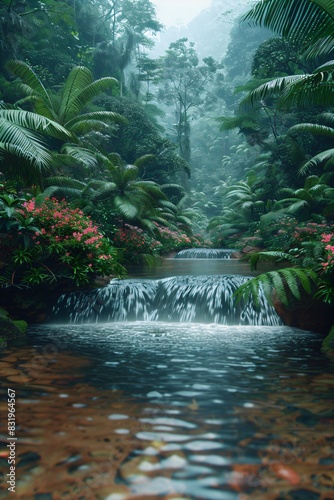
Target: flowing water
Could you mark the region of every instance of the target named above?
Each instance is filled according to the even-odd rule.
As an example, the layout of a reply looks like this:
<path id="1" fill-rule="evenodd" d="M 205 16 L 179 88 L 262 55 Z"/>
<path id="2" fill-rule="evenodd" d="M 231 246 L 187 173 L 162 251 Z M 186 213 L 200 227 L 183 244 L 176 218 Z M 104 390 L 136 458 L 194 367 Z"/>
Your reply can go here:
<path id="1" fill-rule="evenodd" d="M 1 420 L 2 441 L 0 498 L 15 498 L 34 500 L 82 499 L 117 500 L 191 499 L 195 500 L 300 499 L 334 499 L 334 361 L 320 352 L 321 340 L 317 334 L 283 326 L 266 303 L 262 302 L 262 314 L 252 311 L 249 303 L 243 320 L 230 298 L 234 285 L 248 278 L 219 274 L 215 277 L 197 274 L 198 278 L 187 276 L 119 282 L 87 295 L 74 294 L 61 297 L 55 308 L 53 323 L 30 327 L 27 338 L 12 343 L 0 352 L 0 389 L 5 401 L 8 388 L 16 391 L 16 495 L 7 490 L 8 458 L 6 417 Z M 216 312 L 220 300 L 226 312 Z M 193 312 L 200 309 L 203 320 Z M 3 402 L 1 408 L 6 416 L 6 406 Z"/>
<path id="2" fill-rule="evenodd" d="M 230 249 L 207 249 L 196 248 L 192 249 L 185 249 L 178 252 L 175 256 L 175 258 L 180 259 L 186 259 L 184 258 L 191 259 L 231 259 L 236 254 L 236 250 Z"/>

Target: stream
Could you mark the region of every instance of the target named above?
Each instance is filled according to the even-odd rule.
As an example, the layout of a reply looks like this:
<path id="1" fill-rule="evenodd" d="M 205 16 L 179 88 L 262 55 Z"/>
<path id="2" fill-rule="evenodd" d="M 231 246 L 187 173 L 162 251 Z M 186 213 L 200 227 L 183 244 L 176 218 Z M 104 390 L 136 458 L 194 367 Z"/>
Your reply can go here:
<path id="1" fill-rule="evenodd" d="M 155 500 L 229 500 L 334 499 L 334 360 L 320 353 L 322 338 L 314 333 L 284 326 L 263 297 L 260 312 L 251 304 L 236 306 L 231 297 L 236 285 L 248 279 L 246 269 L 233 259 L 178 258 L 165 261 L 162 266 L 93 292 L 69 294 L 60 297 L 48 324 L 31 326 L 25 339 L 17 339 L 0 351 L 1 431 L 0 468 L 1 472 L 0 497 L 36 500 Z M 15 495 L 8 490 L 9 458 L 6 403 L 8 388 L 15 392 Z"/>

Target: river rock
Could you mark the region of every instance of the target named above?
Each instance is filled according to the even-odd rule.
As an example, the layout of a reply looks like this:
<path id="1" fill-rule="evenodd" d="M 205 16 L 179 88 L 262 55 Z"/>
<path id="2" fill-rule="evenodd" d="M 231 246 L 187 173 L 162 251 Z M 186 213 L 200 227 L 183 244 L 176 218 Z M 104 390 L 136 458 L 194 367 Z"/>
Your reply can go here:
<path id="1" fill-rule="evenodd" d="M 283 304 L 277 297 L 273 297 L 273 304 L 276 311 L 286 326 L 291 326 L 305 330 L 309 330 L 317 333 L 327 335 L 334 323 L 334 309 L 333 305 L 307 298 L 296 303 L 288 307 Z"/>

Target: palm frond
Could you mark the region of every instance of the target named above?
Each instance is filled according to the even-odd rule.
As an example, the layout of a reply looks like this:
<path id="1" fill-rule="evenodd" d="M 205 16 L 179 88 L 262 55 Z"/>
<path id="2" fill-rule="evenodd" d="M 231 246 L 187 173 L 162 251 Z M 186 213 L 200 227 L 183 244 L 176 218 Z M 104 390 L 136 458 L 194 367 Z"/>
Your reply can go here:
<path id="1" fill-rule="evenodd" d="M 268 28 L 284 37 L 300 42 L 304 43 L 312 37 L 315 41 L 332 35 L 333 31 L 334 7 L 334 2 L 331 0 L 324 1 L 318 0 L 263 0 L 256 3 L 256 5 L 241 18 L 241 22 L 248 22 L 260 25 Z"/>
<path id="2" fill-rule="evenodd" d="M 116 208 L 117 208 L 121 215 L 128 219 L 132 220 L 136 218 L 138 215 L 138 208 L 128 200 L 123 197 L 117 196 L 115 196 L 113 201 Z"/>
<path id="3" fill-rule="evenodd" d="M 316 117 L 318 122 L 323 124 L 324 125 L 334 128 L 334 113 L 328 112 L 324 112 L 322 113 L 321 113 Z"/>
<path id="4" fill-rule="evenodd" d="M 309 133 L 315 135 L 319 135 L 327 137 L 334 137 L 334 128 L 322 125 L 311 123 L 301 123 L 291 127 L 288 131 L 289 132 L 287 133 L 292 135 L 296 133 Z"/>
<path id="5" fill-rule="evenodd" d="M 233 117 L 221 117 L 216 120 L 220 122 L 220 130 L 223 131 L 228 130 L 232 130 L 236 128 L 246 128 L 259 129 L 259 124 L 258 119 L 249 115 L 240 114 L 240 115 Z"/>
<path id="6" fill-rule="evenodd" d="M 304 175 L 309 171 L 332 160 L 334 156 L 334 148 L 327 150 L 321 152 L 303 164 L 299 170 L 299 174 Z"/>
<path id="7" fill-rule="evenodd" d="M 117 80 L 111 77 L 106 77 L 95 81 L 91 83 L 81 90 L 79 92 L 77 91 L 73 94 L 70 100 L 67 100 L 67 104 L 61 107 L 61 115 L 65 123 L 76 116 L 84 107 L 84 106 L 100 93 L 105 91 L 109 89 L 115 88 L 118 84 Z"/>
<path id="8" fill-rule="evenodd" d="M 0 117 L 0 150 L 4 151 L 24 159 L 31 163 L 31 165 L 41 171 L 50 168 L 52 160 L 52 156 L 42 142 L 39 136 L 32 131 Z"/>
<path id="9" fill-rule="evenodd" d="M 269 262 L 273 262 L 278 263 L 288 261 L 296 264 L 296 258 L 290 254 L 285 252 L 279 251 L 264 251 L 262 252 L 255 252 L 246 257 L 249 262 L 251 270 L 256 270 L 258 263 L 262 261 Z"/>
<path id="10" fill-rule="evenodd" d="M 134 165 L 140 169 L 144 166 L 145 166 L 152 161 L 156 161 L 157 159 L 157 157 L 155 155 L 151 154 L 146 154 L 135 160 Z"/>
<path id="11" fill-rule="evenodd" d="M 53 177 L 48 177 L 44 179 L 44 184 L 47 186 L 68 187 L 74 188 L 80 191 L 81 191 L 86 187 L 85 183 L 76 179 L 70 177 L 60 176 L 51 176 Z"/>
<path id="12" fill-rule="evenodd" d="M 112 182 L 103 182 L 103 184 L 94 191 L 92 193 L 89 198 L 93 201 L 107 197 L 110 197 L 111 194 L 116 192 L 117 188 L 116 184 Z"/>
<path id="13" fill-rule="evenodd" d="M 285 87 L 278 101 L 278 105 L 279 109 L 288 109 L 292 107 L 303 108 L 311 106 L 317 106 L 328 107 L 332 106 L 333 102 L 334 81 L 333 80 L 333 71 L 316 71 L 314 73 L 300 77 Z"/>
<path id="14" fill-rule="evenodd" d="M 6 122 L 22 128 L 28 129 L 45 135 L 46 134 L 64 141 L 67 141 L 72 138 L 72 134 L 68 130 L 58 123 L 43 116 L 27 111 L 16 109 L 0 109 L 0 119 L 4 121 L 3 124 Z"/>
<path id="15" fill-rule="evenodd" d="M 241 112 L 247 110 L 264 101 L 270 97 L 276 97 L 280 96 L 284 89 L 288 88 L 288 86 L 293 84 L 296 82 L 304 80 L 307 77 L 304 75 L 291 75 L 293 76 L 288 76 L 277 78 L 266 83 L 261 85 L 254 90 L 249 93 L 246 97 L 242 99 L 239 105 Z"/>
<path id="16" fill-rule="evenodd" d="M 93 79 L 91 71 L 87 68 L 82 66 L 75 66 L 70 72 L 62 89 L 60 109 L 59 110 L 59 118 L 62 123 L 66 123 L 69 119 L 78 114 L 81 110 L 83 106 L 74 106 L 73 101 L 77 95 L 81 90 L 85 88 L 92 83 Z"/>
<path id="17" fill-rule="evenodd" d="M 49 94 L 42 83 L 29 65 L 22 61 L 16 60 L 11 60 L 6 63 L 6 67 L 16 76 L 20 78 L 24 84 L 22 87 L 26 95 L 28 95 L 32 92 L 38 95 L 43 101 L 47 102 L 49 109 L 52 110 L 53 108 L 53 104 L 49 97 Z"/>
<path id="18" fill-rule="evenodd" d="M 57 185 L 51 185 L 53 186 L 48 186 L 36 199 L 36 204 L 42 204 L 45 199 L 50 198 L 57 195 L 61 195 L 62 197 L 69 198 L 80 198 L 81 196 L 81 190 L 74 187 Z"/>
<path id="19" fill-rule="evenodd" d="M 128 120 L 120 114 L 115 112 L 105 111 L 94 111 L 96 112 L 85 113 L 75 117 L 70 120 L 66 123 L 66 127 L 72 131 L 75 127 L 82 126 L 82 122 L 92 123 L 93 122 L 100 123 L 104 121 L 119 124 L 127 124 Z"/>
<path id="20" fill-rule="evenodd" d="M 332 35 L 323 37 L 317 40 L 312 44 L 307 47 L 303 54 L 303 59 L 307 60 L 312 59 L 316 60 L 320 56 L 325 56 L 332 53 L 334 48 L 334 39 Z"/>
<path id="21" fill-rule="evenodd" d="M 67 155 L 73 159 L 77 162 L 82 164 L 90 168 L 95 168 L 97 164 L 97 160 L 95 155 L 93 151 L 87 149 L 75 144 L 66 144 L 61 148 L 61 153 Z"/>
<path id="22" fill-rule="evenodd" d="M 134 165 L 126 165 L 122 171 L 122 176 L 125 182 L 128 182 L 137 178 L 138 174 L 138 167 L 137 167 Z"/>

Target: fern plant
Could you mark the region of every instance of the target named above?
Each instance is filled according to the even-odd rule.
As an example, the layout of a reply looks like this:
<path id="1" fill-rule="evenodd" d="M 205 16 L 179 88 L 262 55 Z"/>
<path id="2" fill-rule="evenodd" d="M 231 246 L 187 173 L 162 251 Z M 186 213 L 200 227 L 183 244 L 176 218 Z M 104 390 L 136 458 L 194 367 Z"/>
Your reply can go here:
<path id="1" fill-rule="evenodd" d="M 269 303 L 273 303 L 273 298 L 275 297 L 287 306 L 291 303 L 291 299 L 294 298 L 300 302 L 303 292 L 311 295 L 315 288 L 318 277 L 316 272 L 312 270 L 303 268 L 286 268 L 275 271 L 271 271 L 252 278 L 238 288 L 234 294 L 238 302 L 242 299 L 246 300 L 252 298 L 257 308 L 260 303 L 259 298 L 262 291 Z"/>

